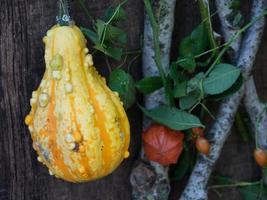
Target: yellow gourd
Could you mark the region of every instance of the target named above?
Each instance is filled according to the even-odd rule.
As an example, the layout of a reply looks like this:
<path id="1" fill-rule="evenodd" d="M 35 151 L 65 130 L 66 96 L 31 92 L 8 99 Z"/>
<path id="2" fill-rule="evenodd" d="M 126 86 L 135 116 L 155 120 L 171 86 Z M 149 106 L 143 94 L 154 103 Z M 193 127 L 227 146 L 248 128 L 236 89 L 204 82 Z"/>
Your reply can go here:
<path id="1" fill-rule="evenodd" d="M 62 26 L 56 25 L 49 30 L 43 40 L 46 46 L 45 53 L 46 71 L 38 89 L 32 93 L 31 104 L 31 110 L 25 119 L 25 123 L 27 124 L 33 140 L 33 147 L 39 155 L 38 160 L 47 166 L 51 174 L 67 181 L 76 182 L 81 182 L 88 181 L 100 178 L 109 174 L 116 169 L 123 159 L 129 156 L 128 150 L 130 137 L 129 123 L 127 117 L 117 93 L 110 90 L 106 85 L 105 79 L 100 76 L 93 65 L 92 55 L 88 54 L 88 50 L 86 47 L 86 40 L 78 27 L 73 25 L 69 26 Z"/>

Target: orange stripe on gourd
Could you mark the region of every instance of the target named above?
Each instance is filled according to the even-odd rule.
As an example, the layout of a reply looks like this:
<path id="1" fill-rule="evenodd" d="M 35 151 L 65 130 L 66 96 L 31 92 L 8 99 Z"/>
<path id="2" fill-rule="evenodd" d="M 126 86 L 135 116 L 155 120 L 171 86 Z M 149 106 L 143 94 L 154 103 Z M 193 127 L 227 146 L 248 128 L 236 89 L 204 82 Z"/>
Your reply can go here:
<path id="1" fill-rule="evenodd" d="M 102 140 L 104 146 L 102 150 L 103 152 L 102 157 L 103 155 L 103 169 L 105 175 L 109 169 L 110 165 L 112 161 L 112 156 L 111 141 L 105 127 L 105 115 L 103 111 L 102 112 L 100 106 L 95 97 L 96 95 L 95 91 L 90 87 L 90 83 L 88 86 L 88 90 L 90 95 L 93 107 L 95 111 L 95 118 L 96 126 L 99 130 L 100 136 Z M 103 147 L 99 147 L 97 148 L 101 148 Z"/>
<path id="2" fill-rule="evenodd" d="M 104 81 L 101 76 L 97 74 L 96 70 L 92 70 L 94 74 L 94 77 L 98 79 L 98 81 L 106 92 L 111 100 L 118 114 L 119 118 L 119 124 L 121 132 L 122 133 L 118 133 L 120 138 L 122 135 L 119 134 L 123 134 L 124 140 L 124 144 L 122 150 L 121 148 L 122 157 L 127 158 L 129 153 L 128 150 L 130 139 L 130 129 L 128 119 L 120 101 L 119 97 L 115 95 L 115 93 L 110 90 L 106 85 Z"/>
<path id="3" fill-rule="evenodd" d="M 130 128 L 129 124 L 128 119 L 124 111 L 121 106 L 116 99 L 117 98 L 114 94 L 110 92 L 110 95 L 113 100 L 113 104 L 114 103 L 117 110 L 119 114 L 120 123 L 121 129 L 123 132 L 125 139 L 123 150 L 122 149 L 123 158 L 128 158 L 129 156 L 129 151 L 128 151 L 130 140 Z"/>
<path id="4" fill-rule="evenodd" d="M 54 170 L 58 168 L 63 175 L 64 179 L 71 181 L 73 181 L 73 176 L 69 170 L 68 166 L 64 163 L 64 159 L 62 155 L 61 151 L 58 147 L 57 140 L 57 124 L 56 120 L 57 120 L 54 113 L 55 109 L 55 82 L 56 81 L 52 80 L 51 89 L 50 103 L 49 104 L 48 115 L 47 120 L 48 118 L 48 122 L 49 142 L 49 147 L 51 150 L 52 155 L 53 169 L 51 170 Z M 55 173 L 57 172 L 52 171 Z"/>
<path id="5" fill-rule="evenodd" d="M 101 150 L 102 154 L 102 158 L 101 164 L 102 162 L 102 167 L 97 169 L 95 173 L 99 173 L 100 174 L 98 178 L 105 175 L 109 174 L 111 170 L 114 158 L 114 153 L 112 146 L 112 142 L 110 136 L 109 131 L 106 127 L 105 121 L 106 122 L 107 121 L 106 114 L 101 108 L 100 104 L 96 98 L 97 94 L 101 93 L 102 89 L 100 85 L 96 85 L 94 81 L 90 81 L 89 79 L 87 70 L 83 67 L 83 70 L 87 84 L 87 89 L 89 96 L 89 101 L 93 108 L 95 114 L 94 117 L 94 124 L 97 130 L 94 134 L 100 134 L 100 136 L 102 143 L 95 147 L 97 151 Z M 81 54 L 81 60 L 84 60 L 84 55 Z M 85 63 L 81 63 L 82 65 Z"/>
<path id="6" fill-rule="evenodd" d="M 79 154 L 75 157 L 79 157 L 74 161 L 79 160 L 80 162 L 81 168 L 79 169 L 84 169 L 84 171 L 80 170 L 79 173 L 80 178 L 82 179 L 87 178 L 91 176 L 92 176 L 91 171 L 92 171 L 89 165 L 89 158 L 82 153 L 73 152 L 73 154 Z M 76 130 L 80 131 L 77 121 L 76 112 L 74 106 L 74 98 L 71 94 L 70 99 L 70 100 L 72 115 L 72 119 L 71 121 L 73 122 L 76 129 Z M 85 144 L 85 150 L 83 151 L 87 151 L 87 147 Z M 79 150 L 80 149 L 76 150 L 79 151 Z"/>
<path id="7" fill-rule="evenodd" d="M 85 98 L 89 101 L 85 104 L 88 104 L 94 107 L 92 101 L 88 87 L 87 88 L 88 83 L 86 75 L 86 73 L 83 66 L 84 64 L 84 55 L 82 51 L 81 51 L 79 55 L 80 59 L 80 62 L 76 63 L 69 63 L 70 68 L 72 68 L 71 72 L 72 82 L 74 86 L 79 88 L 79 91 L 74 91 L 77 92 L 84 91 L 84 95 L 75 95 L 75 99 L 80 98 Z M 90 159 L 90 160 L 83 156 L 82 162 L 84 167 L 85 173 L 86 171 L 90 172 L 88 178 L 93 179 L 94 179 L 98 178 L 98 174 L 99 174 L 103 173 L 103 169 L 102 169 L 97 165 L 101 165 L 102 162 L 103 164 L 102 158 L 94 156 L 93 155 L 94 160 Z M 92 138 L 91 135 L 94 135 L 98 133 L 94 133 L 94 128 L 97 122 L 97 121 L 94 116 L 93 119 L 91 127 L 93 130 L 91 130 L 91 134 L 90 136 L 89 134 L 90 141 L 84 141 L 82 148 L 83 151 L 90 156 L 92 153 L 89 151 L 95 151 L 100 152 L 101 150 L 101 146 L 97 145 L 99 143 L 95 137 Z M 94 171 L 92 168 L 87 162 L 86 160 L 92 164 L 97 166 L 97 168 L 94 167 Z M 88 107 L 87 110 L 80 110 L 79 113 L 83 112 L 83 114 L 86 112 L 90 112 Z M 78 65 L 81 70 L 78 71 L 74 68 Z M 95 146 L 93 149 L 88 147 L 91 147 L 93 142 Z M 76 116 L 75 119 L 77 127 L 78 127 L 77 118 Z M 76 30 L 72 29 L 72 34 L 74 34 Z M 72 97 L 72 102 L 74 102 L 74 97 Z M 84 45 L 80 45 L 84 47 L 86 46 Z M 72 106 L 74 110 L 74 105 L 72 105 Z M 74 76 L 74 71 L 75 73 L 76 76 Z"/>

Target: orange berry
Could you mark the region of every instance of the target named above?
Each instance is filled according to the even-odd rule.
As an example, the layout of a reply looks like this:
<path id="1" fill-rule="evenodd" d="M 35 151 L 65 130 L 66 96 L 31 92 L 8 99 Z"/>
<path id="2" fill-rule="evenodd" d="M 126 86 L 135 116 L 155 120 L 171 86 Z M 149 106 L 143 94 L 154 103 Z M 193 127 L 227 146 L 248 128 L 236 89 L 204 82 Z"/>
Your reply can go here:
<path id="1" fill-rule="evenodd" d="M 198 151 L 203 154 L 206 155 L 208 155 L 210 150 L 210 145 L 208 140 L 203 137 L 198 137 L 195 144 Z"/>
<path id="2" fill-rule="evenodd" d="M 265 151 L 262 149 L 258 148 L 254 150 L 254 158 L 257 164 L 261 167 L 266 167 L 267 165 L 267 155 Z"/>

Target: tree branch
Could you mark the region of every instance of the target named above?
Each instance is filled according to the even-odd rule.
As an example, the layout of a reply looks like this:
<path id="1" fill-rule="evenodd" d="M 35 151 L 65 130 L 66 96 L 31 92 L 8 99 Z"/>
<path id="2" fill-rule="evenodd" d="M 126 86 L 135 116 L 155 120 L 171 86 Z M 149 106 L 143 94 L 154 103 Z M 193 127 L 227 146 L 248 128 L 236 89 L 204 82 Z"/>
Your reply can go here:
<path id="1" fill-rule="evenodd" d="M 265 108 L 265 105 L 260 101 L 256 90 L 255 83 L 253 79 L 253 78 L 252 74 L 245 83 L 245 90 L 244 101 L 247 112 L 253 125 L 254 131 L 258 134 L 254 137 L 257 137 L 255 141 L 259 141 L 259 147 L 264 148 L 262 149 L 267 149 L 267 113 L 263 112 Z M 218 0 L 216 2 L 221 22 L 222 22 L 222 30 L 225 40 L 228 41 L 230 36 L 235 34 L 238 30 L 228 25 L 232 23 L 227 22 L 227 16 L 230 12 L 229 7 L 231 1 L 227 0 L 222 1 Z M 235 41 L 233 45 L 234 49 L 234 50 L 231 55 L 230 53 L 231 59 L 232 59 L 238 55 L 238 50 L 240 49 L 241 39 L 240 37 L 240 39 Z M 267 184 L 267 176 L 263 172 L 265 184 Z M 258 118 L 261 117 L 261 119 L 259 123 L 258 122 Z"/>
<path id="2" fill-rule="evenodd" d="M 256 141 L 257 141 L 257 147 L 259 147 L 266 150 L 267 148 L 267 131 L 266 133 L 267 127 L 267 118 L 266 105 L 262 103 L 259 99 L 256 89 L 254 81 L 252 75 L 248 80 L 245 85 L 245 96 L 244 101 L 247 112 L 248 113 L 254 129 Z M 267 184 L 267 175 L 264 169 L 263 170 L 263 179 L 265 184 Z"/>
<path id="3" fill-rule="evenodd" d="M 207 135 L 211 143 L 211 148 L 209 156 L 200 155 L 197 161 L 188 183 L 180 199 L 183 200 L 203 200 L 207 199 L 207 184 L 215 163 L 219 157 L 223 146 L 230 133 L 231 128 L 233 123 L 235 114 L 240 103 L 242 97 L 244 93 L 244 85 L 241 89 L 229 98 L 223 101 L 219 109 L 216 120 Z M 241 68 L 245 80 L 247 79 L 252 69 L 255 58 L 259 45 L 264 27 L 264 18 L 261 18 L 254 23 L 246 32 L 244 37 L 241 43 L 241 47 L 240 49 L 235 63 L 237 67 Z M 251 13 L 251 19 L 253 20 L 258 16 L 266 10 L 265 0 L 254 0 Z M 221 1 L 217 0 L 217 5 L 222 5 L 221 3 L 226 1 Z M 221 19 L 223 27 L 225 27 L 223 20 L 225 20 L 222 17 Z M 234 45 L 233 48 L 238 53 L 238 49 Z M 220 16 L 227 16 L 222 14 L 221 12 Z M 221 8 L 218 8 L 218 12 Z"/>
<path id="4" fill-rule="evenodd" d="M 245 88 L 245 96 L 244 100 L 245 106 L 250 117 L 250 119 L 254 127 L 255 133 L 257 133 L 258 134 L 254 137 L 257 137 L 257 141 L 259 142 L 259 147 L 266 149 L 267 149 L 267 116 L 266 107 L 259 99 L 256 89 L 254 81 L 252 76 L 251 76 L 246 83 Z"/>
<path id="5" fill-rule="evenodd" d="M 168 175 L 168 167 L 164 167 L 158 163 L 152 162 L 148 162 L 144 156 L 143 149 L 141 155 L 142 160 L 137 162 L 136 166 L 133 169 L 130 177 L 130 181 L 132 186 L 132 199 L 141 200 L 153 199 L 154 200 L 161 200 L 168 199 L 170 188 L 169 180 Z M 173 27 L 174 23 L 174 16 L 176 0 L 152 0 L 153 9 L 154 13 L 156 13 L 159 26 L 160 55 L 163 72 L 167 72 L 169 67 L 170 57 L 170 51 Z M 144 29 L 144 35 L 143 58 L 142 60 L 143 64 L 143 73 L 144 77 L 149 76 L 155 76 L 160 75 L 155 60 L 155 50 L 153 40 L 153 33 L 151 25 L 149 18 L 147 14 L 145 14 Z M 159 90 L 149 95 L 145 96 L 145 107 L 149 109 L 156 107 L 161 104 L 165 103 L 163 90 Z M 151 121 L 144 117 L 143 129 L 145 130 Z"/>
<path id="6" fill-rule="evenodd" d="M 239 30 L 231 26 L 231 24 L 227 19 L 231 12 L 231 9 L 229 8 L 233 0 L 217 0 L 215 1 L 217 9 L 221 24 L 222 33 L 225 40 L 225 41 L 229 41 L 237 32 Z M 238 54 L 241 42 L 241 37 L 239 37 L 236 41 L 231 44 L 231 51 L 233 52 L 228 52 L 228 53 L 231 57 L 231 59 L 234 59 Z"/>
<path id="7" fill-rule="evenodd" d="M 258 135 L 257 135 L 260 147 L 267 149 L 267 124 L 266 122 L 267 118 L 267 114 L 266 112 L 262 113 L 262 119 L 261 123 L 257 126 L 257 117 L 258 119 L 260 113 L 265 109 L 265 105 L 261 102 L 260 101 L 256 90 L 255 83 L 253 79 L 252 75 L 251 75 L 245 84 L 245 93 L 244 100 L 245 106 L 250 117 L 250 119 L 253 125 L 255 131 L 257 128 Z M 225 39 L 227 41 L 235 34 L 238 32 L 238 29 L 234 28 L 229 25 L 232 23 L 227 22 L 227 15 L 229 15 L 231 11 L 230 11 L 229 7 L 231 3 L 231 0 L 227 0 L 221 1 L 222 0 L 217 0 L 216 3 L 218 10 L 219 15 L 221 22 L 222 32 Z M 240 50 L 241 38 L 240 38 L 234 42 L 232 46 L 234 51 L 232 55 L 232 61 L 234 60 L 233 57 L 237 57 L 238 53 L 239 48 Z"/>

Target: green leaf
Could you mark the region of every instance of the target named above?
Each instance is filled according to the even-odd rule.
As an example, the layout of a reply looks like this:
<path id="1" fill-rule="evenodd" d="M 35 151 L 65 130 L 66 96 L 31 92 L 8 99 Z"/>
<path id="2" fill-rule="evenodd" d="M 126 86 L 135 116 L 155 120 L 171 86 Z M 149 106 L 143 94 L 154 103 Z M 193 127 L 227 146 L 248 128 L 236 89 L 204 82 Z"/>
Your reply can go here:
<path id="1" fill-rule="evenodd" d="M 179 101 L 179 107 L 183 110 L 189 109 L 199 101 L 200 97 L 199 93 L 197 92 L 194 92 L 190 93 L 186 96 L 180 98 Z"/>
<path id="2" fill-rule="evenodd" d="M 96 25 L 97 34 L 99 38 L 99 41 L 103 41 L 102 40 L 104 36 L 104 34 L 106 27 L 106 23 L 101 20 L 97 19 L 96 22 L 95 27 Z"/>
<path id="3" fill-rule="evenodd" d="M 172 62 L 170 69 L 169 75 L 174 82 L 175 84 L 183 82 L 188 80 L 188 77 L 179 70 L 178 69 L 178 63 L 176 62 Z"/>
<path id="4" fill-rule="evenodd" d="M 136 98 L 135 93 L 136 93 L 134 83 L 134 81 L 131 75 L 127 73 L 120 69 L 115 69 L 110 75 L 109 77 L 108 84 L 111 89 L 112 90 L 118 92 L 119 95 L 124 104 L 125 108 L 128 108 L 132 106 L 135 102 Z"/>
<path id="5" fill-rule="evenodd" d="M 178 162 L 175 168 L 174 174 L 173 175 L 172 180 L 176 181 L 180 181 L 184 176 L 189 169 L 190 158 L 190 154 L 189 154 L 188 150 L 184 149 L 184 150 L 181 156 L 180 157 Z"/>
<path id="6" fill-rule="evenodd" d="M 200 91 L 201 89 L 201 80 L 203 79 L 204 75 L 204 74 L 205 73 L 201 72 L 197 74 L 194 77 L 188 81 L 187 88 L 187 93 L 189 93 L 193 91 Z"/>
<path id="7" fill-rule="evenodd" d="M 206 29 L 204 23 L 202 23 L 196 27 L 192 32 L 190 36 L 185 37 L 181 42 L 179 46 L 179 56 L 182 58 L 188 58 L 193 57 L 199 54 L 204 52 L 208 44 L 208 37 Z"/>
<path id="8" fill-rule="evenodd" d="M 140 106 L 141 109 L 144 113 L 146 115 L 156 122 L 164 125 L 172 129 L 177 130 L 184 130 L 189 129 L 195 127 L 204 127 L 201 123 L 198 117 L 184 111 L 178 109 L 174 107 L 171 107 L 165 105 L 149 110 L 148 110 Z"/>
<path id="9" fill-rule="evenodd" d="M 104 54 L 117 60 L 120 61 L 123 54 L 123 50 L 120 48 L 111 47 L 107 47 L 104 45 L 102 46 L 101 44 L 97 44 L 93 47 L 96 49 L 104 53 Z"/>
<path id="10" fill-rule="evenodd" d="M 121 29 L 111 25 L 107 25 L 106 33 L 105 37 L 105 41 L 109 41 L 116 42 L 120 43 L 120 45 L 125 45 L 127 41 L 127 36 L 126 32 Z"/>
<path id="11" fill-rule="evenodd" d="M 206 28 L 204 23 L 200 23 L 192 32 L 191 35 L 192 47 L 192 51 L 194 56 L 204 52 L 208 44 L 208 36 Z"/>
<path id="12" fill-rule="evenodd" d="M 174 87 L 173 91 L 173 95 L 175 98 L 179 98 L 185 96 L 186 96 L 187 92 L 187 81 L 183 81 L 185 82 L 177 83 Z"/>
<path id="13" fill-rule="evenodd" d="M 257 181 L 258 182 L 244 183 L 243 187 L 242 184 L 242 183 L 235 181 L 229 178 L 230 177 L 221 176 L 215 175 L 217 176 L 212 177 L 216 182 L 217 183 L 222 186 L 227 185 L 234 185 L 236 184 L 240 186 L 237 186 L 238 191 L 240 192 L 244 199 L 245 200 L 267 200 L 267 190 L 266 186 L 262 185 Z M 249 185 L 246 184 L 250 184 L 251 185 Z"/>
<path id="14" fill-rule="evenodd" d="M 154 77 L 148 77 L 144 78 L 141 80 L 135 83 L 136 88 L 141 92 L 144 94 L 148 94 L 153 92 L 161 88 L 163 85 L 161 77 L 156 76 Z"/>
<path id="15" fill-rule="evenodd" d="M 101 20 L 97 20 L 96 24 L 97 32 L 100 40 L 101 37 L 101 41 L 108 42 L 118 42 L 122 45 L 125 45 L 127 40 L 127 36 L 125 32 L 121 29 L 109 24 L 105 24 L 107 23 Z"/>
<path id="16" fill-rule="evenodd" d="M 186 57 L 188 58 L 183 58 L 179 60 L 178 61 L 179 65 L 184 69 L 189 70 L 194 70 L 196 67 L 196 63 L 194 57 Z"/>
<path id="17" fill-rule="evenodd" d="M 180 81 L 179 80 L 177 74 L 179 73 L 178 68 L 178 64 L 176 62 L 172 62 L 170 68 L 169 75 L 172 80 L 176 83 Z"/>
<path id="18" fill-rule="evenodd" d="M 245 187 L 242 187 L 238 188 L 238 189 L 243 197 L 244 199 L 245 200 L 267 200 L 267 190 L 265 186 L 261 187 L 261 185 L 259 184 L 255 185 L 253 185 Z"/>
<path id="19" fill-rule="evenodd" d="M 109 47 L 105 49 L 104 53 L 109 56 L 119 61 L 122 59 L 123 51 L 121 48 Z"/>
<path id="20" fill-rule="evenodd" d="M 214 95 L 209 96 L 209 100 L 210 99 L 217 101 L 224 99 L 228 97 L 236 92 L 242 87 L 243 83 L 243 77 L 241 73 L 240 75 L 235 83 L 227 90 L 220 94 Z"/>
<path id="21" fill-rule="evenodd" d="M 231 87 L 236 81 L 240 75 L 240 69 L 239 69 L 232 65 L 228 64 L 219 64 L 214 67 L 214 68 L 210 73 L 206 79 L 204 80 L 203 85 L 205 93 L 208 94 L 214 95 L 215 94 L 219 94 L 225 91 Z"/>
<path id="22" fill-rule="evenodd" d="M 96 33 L 92 30 L 87 28 L 81 27 L 81 30 L 83 33 L 85 35 L 95 44 L 99 43 L 99 38 L 97 34 L 98 33 Z"/>
<path id="23" fill-rule="evenodd" d="M 181 42 L 179 46 L 179 56 L 182 58 L 195 56 L 193 54 L 192 48 L 193 49 L 192 45 L 193 47 L 192 41 L 190 36 L 188 36 L 184 38 Z"/>
<path id="24" fill-rule="evenodd" d="M 113 15 L 112 23 L 113 22 L 117 22 L 123 20 L 125 20 L 127 17 L 126 13 L 122 7 L 121 6 L 120 4 L 117 11 L 115 14 L 116 8 L 112 7 L 112 6 L 108 8 L 105 12 L 104 17 L 104 21 L 108 22 Z"/>
<path id="25" fill-rule="evenodd" d="M 114 9 L 110 7 L 106 13 L 106 22 L 102 20 L 98 19 L 96 20 L 95 25 L 95 31 L 91 30 L 87 28 L 82 28 L 83 33 L 95 44 L 94 48 L 102 52 L 106 55 L 120 61 L 123 53 L 123 49 L 121 47 L 125 46 L 125 45 L 127 41 L 127 36 L 125 32 L 121 29 L 115 26 L 113 26 L 115 21 L 116 22 L 125 18 L 125 13 L 122 8 L 122 6 L 128 1 L 126 0 L 121 3 Z M 84 2 L 81 0 L 80 2 L 84 7 Z"/>

